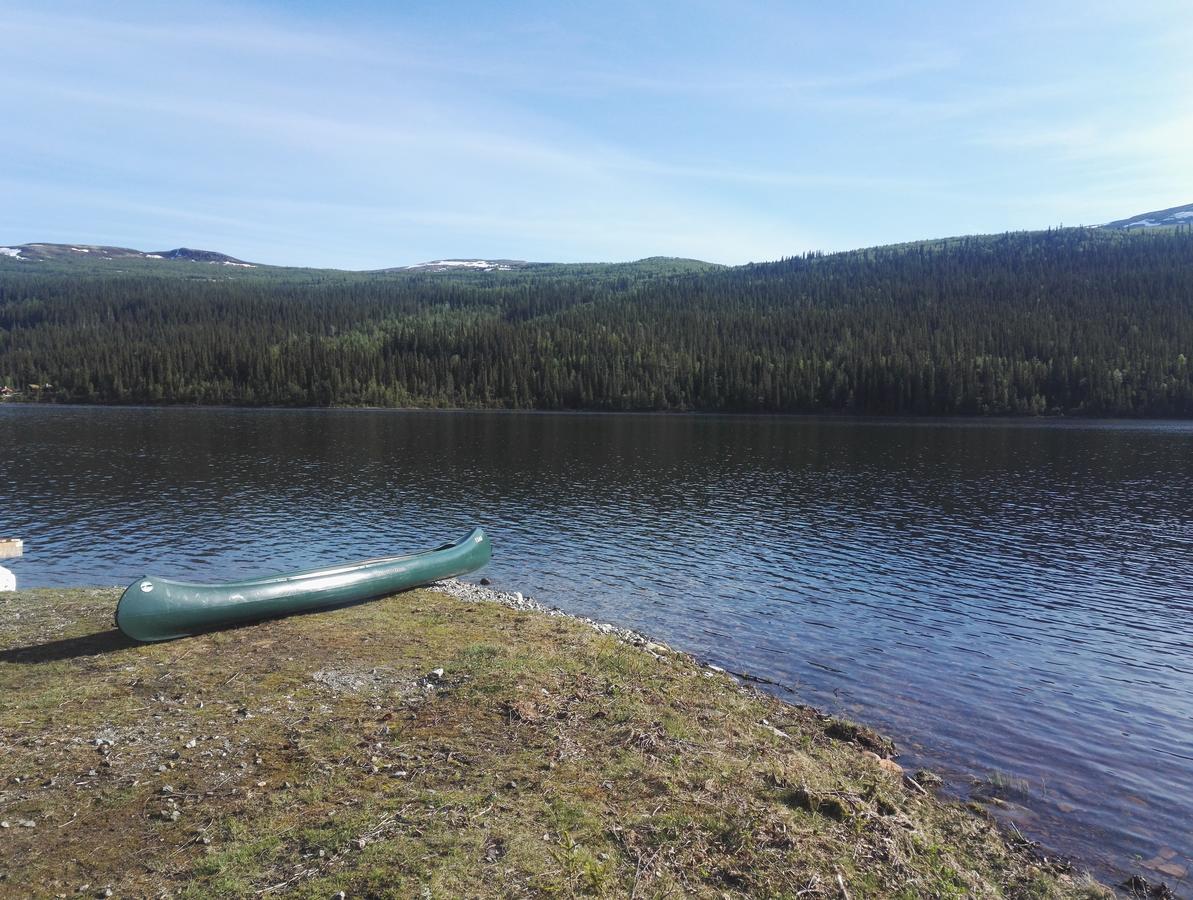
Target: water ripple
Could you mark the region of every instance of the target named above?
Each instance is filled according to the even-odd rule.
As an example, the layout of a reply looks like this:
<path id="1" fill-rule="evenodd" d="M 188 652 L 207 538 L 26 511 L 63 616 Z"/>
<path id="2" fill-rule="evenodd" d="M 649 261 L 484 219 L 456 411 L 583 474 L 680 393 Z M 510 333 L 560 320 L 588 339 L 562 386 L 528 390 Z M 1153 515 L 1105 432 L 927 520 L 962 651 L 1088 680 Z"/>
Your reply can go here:
<path id="1" fill-rule="evenodd" d="M 119 584 L 150 570 L 198 580 L 220 581 L 427 546 L 480 521 L 490 529 L 496 548 L 491 577 L 579 612 L 643 629 L 731 668 L 758 673 L 797 699 L 873 722 L 898 737 L 909 765 L 934 765 L 964 794 L 996 771 L 1028 785 L 1020 827 L 1113 879 L 1166 844 L 1186 863 L 1193 852 L 1193 659 L 1193 427 L 1168 423 L 893 423 L 751 418 L 288 411 L 77 409 L 0 407 L 0 532 L 24 537 L 27 555 L 11 565 L 23 585 Z"/>

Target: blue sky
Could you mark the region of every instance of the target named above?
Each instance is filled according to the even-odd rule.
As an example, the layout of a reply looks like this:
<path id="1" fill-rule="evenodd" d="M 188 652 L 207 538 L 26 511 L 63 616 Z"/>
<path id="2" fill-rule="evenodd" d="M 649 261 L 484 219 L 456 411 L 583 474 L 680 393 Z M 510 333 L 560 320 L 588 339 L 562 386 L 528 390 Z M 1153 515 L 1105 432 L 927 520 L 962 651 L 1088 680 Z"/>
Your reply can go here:
<path id="1" fill-rule="evenodd" d="M 182 245 L 215 249 L 260 262 L 371 268 L 456 256 L 560 260 L 622 260 L 662 254 L 733 263 L 953 234 L 1093 223 L 1193 201 L 1193 4 L 1186 0 L 964 3 L 560 2 L 452 3 L 16 3 L 0 0 L 0 240 L 105 243 L 153 250 Z"/>

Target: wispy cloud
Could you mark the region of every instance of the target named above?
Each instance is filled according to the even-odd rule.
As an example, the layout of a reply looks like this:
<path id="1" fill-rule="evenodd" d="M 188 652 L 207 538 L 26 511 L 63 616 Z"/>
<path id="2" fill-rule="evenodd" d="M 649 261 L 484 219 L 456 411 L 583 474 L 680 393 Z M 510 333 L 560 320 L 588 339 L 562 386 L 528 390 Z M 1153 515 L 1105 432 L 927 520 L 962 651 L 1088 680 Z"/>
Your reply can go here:
<path id="1" fill-rule="evenodd" d="M 730 262 L 961 231 L 1052 223 L 1113 204 L 1148 203 L 1166 190 L 1192 189 L 1186 162 L 1193 83 L 1177 33 L 1193 31 L 1189 16 L 1165 1 L 1068 7 L 1063 16 L 1012 0 L 995 23 L 963 6 L 944 5 L 896 14 L 882 4 L 857 10 L 799 9 L 767 0 L 605 6 L 418 9 L 378 4 L 277 9 L 264 3 L 164 8 L 133 0 L 120 4 L 54 4 L 6 11 L 0 74 L 6 89 L 6 132 L 0 155 L 6 202 L 0 213 L 7 240 L 34 234 L 117 243 L 211 243 L 239 255 L 270 261 L 377 266 L 463 253 L 575 260 L 673 253 Z"/>

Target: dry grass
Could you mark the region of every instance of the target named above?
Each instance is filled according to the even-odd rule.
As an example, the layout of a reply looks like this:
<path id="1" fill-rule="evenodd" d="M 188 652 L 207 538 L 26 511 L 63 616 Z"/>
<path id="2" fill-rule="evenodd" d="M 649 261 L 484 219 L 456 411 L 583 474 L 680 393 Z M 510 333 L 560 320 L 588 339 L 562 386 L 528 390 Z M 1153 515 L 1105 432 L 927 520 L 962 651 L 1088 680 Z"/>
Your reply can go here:
<path id="1" fill-rule="evenodd" d="M 1098 897 L 1100 889 L 1041 868 L 986 821 L 922 792 L 861 747 L 873 737 L 754 693 L 680 655 L 654 656 L 569 621 L 419 590 L 358 607 L 260 624 L 165 644 L 135 646 L 108 629 L 117 591 L 48 589 L 0 598 L 0 746 L 6 779 L 0 793 L 0 895 L 72 895 L 113 889 L 117 896 L 262 896 L 435 897 L 596 895 L 642 897 Z"/>

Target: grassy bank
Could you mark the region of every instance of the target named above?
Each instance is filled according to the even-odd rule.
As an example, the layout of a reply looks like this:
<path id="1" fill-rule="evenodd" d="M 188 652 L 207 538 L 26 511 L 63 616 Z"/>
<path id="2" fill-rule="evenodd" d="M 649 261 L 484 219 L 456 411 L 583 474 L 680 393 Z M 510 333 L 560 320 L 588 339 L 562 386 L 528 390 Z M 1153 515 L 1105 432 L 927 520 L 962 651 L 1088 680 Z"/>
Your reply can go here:
<path id="1" fill-rule="evenodd" d="M 635 648 L 572 620 L 419 590 L 353 608 L 281 620 L 159 645 L 134 645 L 110 629 L 117 590 L 42 590 L 0 596 L 0 755 L 6 776 L 0 799 L 0 895 L 83 895 L 175 896 L 430 897 L 502 896 L 1101 897 L 1101 890 L 1041 867 L 978 815 L 936 799 L 875 754 L 885 747 L 874 735 L 740 689 L 731 678 L 662 648 Z"/>

